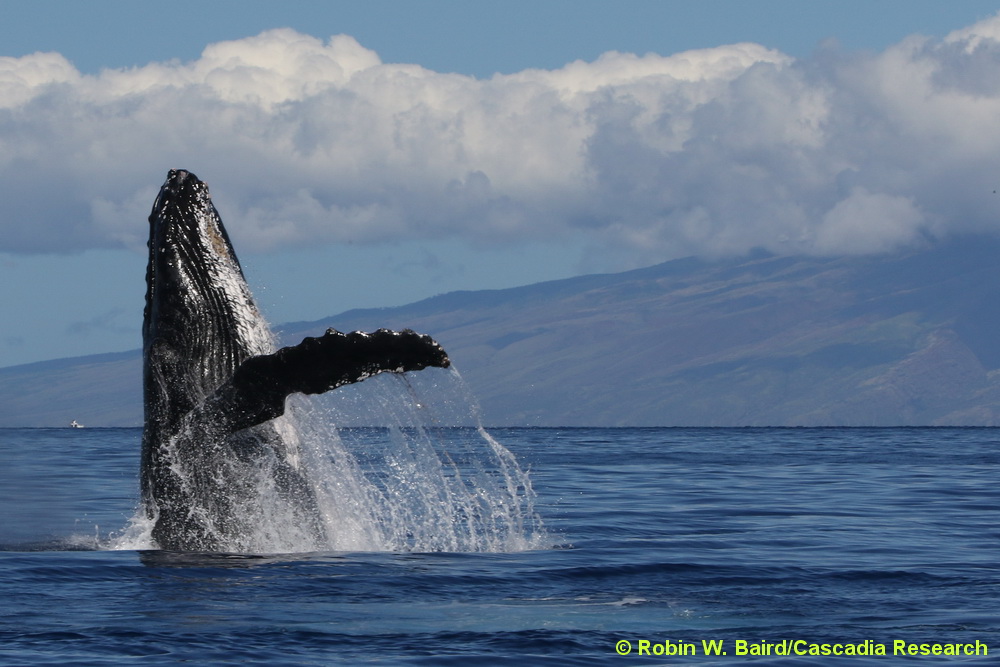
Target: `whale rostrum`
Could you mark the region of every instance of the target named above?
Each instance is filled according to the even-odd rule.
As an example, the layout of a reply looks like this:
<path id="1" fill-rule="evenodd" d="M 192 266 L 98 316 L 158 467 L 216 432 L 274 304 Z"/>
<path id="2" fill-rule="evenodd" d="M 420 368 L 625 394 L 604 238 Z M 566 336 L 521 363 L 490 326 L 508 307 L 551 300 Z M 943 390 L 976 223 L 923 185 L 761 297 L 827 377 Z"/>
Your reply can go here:
<path id="1" fill-rule="evenodd" d="M 207 186 L 189 171 L 172 169 L 155 200 L 150 216 L 149 256 L 143 330 L 144 424 L 140 470 L 141 499 L 146 518 L 153 522 L 151 536 L 160 549 L 196 551 L 242 551 L 259 547 L 247 535 L 252 523 L 274 510 L 263 506 L 259 493 L 262 486 L 271 489 L 282 501 L 289 529 L 309 537 L 318 549 L 323 545 L 322 526 L 313 492 L 298 456 L 294 424 L 282 423 L 286 398 L 292 393 L 317 394 L 385 372 L 398 373 L 451 365 L 447 355 L 431 337 L 408 330 L 342 333 L 333 329 L 280 350 L 256 305 L 220 217 L 213 204 Z"/>

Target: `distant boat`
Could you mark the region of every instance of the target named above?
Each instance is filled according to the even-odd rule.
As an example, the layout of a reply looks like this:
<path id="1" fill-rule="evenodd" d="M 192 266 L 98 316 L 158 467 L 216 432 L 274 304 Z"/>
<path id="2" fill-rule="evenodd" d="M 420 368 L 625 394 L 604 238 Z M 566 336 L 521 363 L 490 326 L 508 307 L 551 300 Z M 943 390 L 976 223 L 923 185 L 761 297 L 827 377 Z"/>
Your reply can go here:
<path id="1" fill-rule="evenodd" d="M 72 428 L 84 428 L 84 425 L 80 424 L 76 420 L 72 420 L 70 424 L 68 425 Z"/>

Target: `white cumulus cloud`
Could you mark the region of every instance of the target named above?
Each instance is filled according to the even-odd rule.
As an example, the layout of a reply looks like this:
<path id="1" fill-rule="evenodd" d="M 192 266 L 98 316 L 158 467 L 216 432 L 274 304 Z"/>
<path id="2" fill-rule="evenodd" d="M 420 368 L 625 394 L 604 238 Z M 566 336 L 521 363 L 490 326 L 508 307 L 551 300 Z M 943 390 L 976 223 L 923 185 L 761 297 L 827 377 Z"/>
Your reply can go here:
<path id="1" fill-rule="evenodd" d="M 934 40 L 914 36 L 875 55 L 825 48 L 803 61 L 755 44 L 736 44 L 664 56 L 609 52 L 594 61 L 483 79 L 431 71 L 417 65 L 383 63 L 378 55 L 344 34 L 324 41 L 286 28 L 207 46 L 199 59 L 83 75 L 58 53 L 0 59 L 0 252 L 39 252 L 145 244 L 145 217 L 168 168 L 189 168 L 210 183 L 218 207 L 243 248 L 258 250 L 330 243 L 376 243 L 418 239 L 459 239 L 474 244 L 582 239 L 620 268 L 691 254 L 743 253 L 753 248 L 824 254 L 883 252 L 951 234 L 998 231 L 997 156 L 1000 140 L 1000 16 Z"/>

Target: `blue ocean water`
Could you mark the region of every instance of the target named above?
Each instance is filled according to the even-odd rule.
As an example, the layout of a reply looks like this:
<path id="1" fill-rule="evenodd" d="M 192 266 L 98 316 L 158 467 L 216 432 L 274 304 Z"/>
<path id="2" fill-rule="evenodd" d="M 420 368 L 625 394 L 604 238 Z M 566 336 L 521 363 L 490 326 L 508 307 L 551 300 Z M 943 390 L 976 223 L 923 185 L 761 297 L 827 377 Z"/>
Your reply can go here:
<path id="1" fill-rule="evenodd" d="M 233 664 L 692 664 L 934 664 L 994 660 L 1000 655 L 1000 429 L 490 429 L 529 471 L 547 538 L 537 548 L 511 553 L 340 552 L 275 555 L 190 554 L 108 549 L 109 537 L 124 529 L 136 506 L 139 429 L 0 429 L 0 665 Z M 894 657 L 895 643 L 979 647 L 979 655 Z M 801 651 L 848 644 L 871 652 L 883 646 L 887 656 L 777 656 L 786 646 Z"/>

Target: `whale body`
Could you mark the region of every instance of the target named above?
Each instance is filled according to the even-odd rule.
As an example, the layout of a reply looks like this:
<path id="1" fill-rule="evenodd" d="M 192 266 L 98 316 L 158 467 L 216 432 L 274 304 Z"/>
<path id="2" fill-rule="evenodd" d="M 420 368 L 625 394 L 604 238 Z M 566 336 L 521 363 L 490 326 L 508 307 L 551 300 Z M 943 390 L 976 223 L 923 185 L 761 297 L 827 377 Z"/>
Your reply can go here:
<path id="1" fill-rule="evenodd" d="M 140 469 L 141 504 L 146 518 L 152 522 L 151 536 L 159 549 L 185 551 L 253 551 L 261 548 L 252 536 L 264 524 L 291 532 L 316 548 L 323 548 L 323 526 L 314 491 L 303 468 L 293 424 L 283 417 L 286 397 L 294 393 L 316 394 L 384 372 L 397 373 L 451 365 L 445 352 L 432 338 L 409 330 L 343 333 L 332 330 L 294 346 L 277 349 L 274 337 L 256 305 L 206 184 L 189 171 L 171 170 L 155 201 L 150 216 L 149 256 L 143 330 L 144 425 Z"/>

